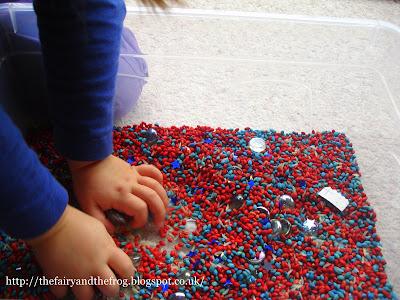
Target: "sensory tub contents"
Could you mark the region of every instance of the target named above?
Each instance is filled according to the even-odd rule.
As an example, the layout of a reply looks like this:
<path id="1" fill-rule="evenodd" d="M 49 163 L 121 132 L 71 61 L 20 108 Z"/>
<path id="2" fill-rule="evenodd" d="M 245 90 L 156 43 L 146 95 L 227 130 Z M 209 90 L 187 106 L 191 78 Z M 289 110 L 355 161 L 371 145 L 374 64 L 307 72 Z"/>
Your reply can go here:
<path id="1" fill-rule="evenodd" d="M 170 199 L 168 218 L 163 228 L 157 232 L 150 226 L 135 232 L 125 226 L 126 217 L 115 211 L 107 212 L 109 218 L 120 227 L 113 239 L 130 257 L 138 270 L 134 277 L 144 279 L 165 279 L 161 284 L 142 284 L 121 288 L 120 299 L 341 299 L 390 299 L 395 297 L 385 271 L 385 261 L 382 255 L 380 241 L 375 229 L 376 216 L 361 186 L 360 173 L 352 145 L 343 133 L 332 131 L 306 133 L 228 129 L 201 127 L 163 127 L 143 123 L 139 125 L 114 129 L 114 153 L 132 165 L 153 164 L 163 172 L 165 188 Z M 27 245 L 2 234 L 0 238 L 0 276 L 27 277 L 42 275 Z M 42 133 L 32 138 L 31 145 L 39 154 L 41 160 L 66 187 L 71 186 L 66 164 L 54 148 L 50 133 Z M 53 298 L 47 287 L 39 286 L 35 288 L 1 285 L 0 298 Z M 168 284 L 167 280 L 182 279 L 179 284 Z"/>

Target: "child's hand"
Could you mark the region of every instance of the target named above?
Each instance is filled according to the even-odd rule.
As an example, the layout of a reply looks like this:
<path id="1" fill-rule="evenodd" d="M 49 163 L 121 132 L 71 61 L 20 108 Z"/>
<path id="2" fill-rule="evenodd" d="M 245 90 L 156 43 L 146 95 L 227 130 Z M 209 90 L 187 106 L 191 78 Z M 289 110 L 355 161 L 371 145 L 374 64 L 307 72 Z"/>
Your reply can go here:
<path id="1" fill-rule="evenodd" d="M 113 269 L 122 278 L 130 279 L 134 272 L 134 268 L 132 263 L 128 256 L 120 249 L 116 245 L 102 224 L 94 218 L 72 207 L 68 206 L 59 221 L 46 233 L 28 242 L 32 247 L 38 262 L 42 268 L 46 278 L 51 279 L 56 277 L 70 279 L 89 279 L 92 275 L 94 279 L 98 276 L 103 279 L 112 280 L 116 279 Z M 78 299 L 92 299 L 94 294 L 94 290 L 92 286 L 77 285 L 72 287 L 72 291 Z M 116 296 L 119 291 L 119 287 L 114 280 L 114 285 L 97 286 L 103 294 L 107 296 Z M 65 296 L 68 286 L 53 286 L 49 289 L 58 297 Z"/>
<path id="2" fill-rule="evenodd" d="M 103 160 L 92 162 L 85 162 L 69 161 L 71 171 L 73 179 L 75 194 L 81 206 L 84 211 L 100 220 L 106 227 L 109 232 L 113 232 L 115 228 L 105 216 L 104 211 L 114 209 L 133 217 L 131 226 L 135 228 L 142 227 L 147 223 L 149 209 L 154 217 L 154 221 L 157 226 L 162 226 L 166 215 L 166 208 L 168 204 L 168 198 L 166 193 L 162 186 L 162 174 L 156 167 L 149 165 L 131 166 L 126 162 L 112 155 Z"/>

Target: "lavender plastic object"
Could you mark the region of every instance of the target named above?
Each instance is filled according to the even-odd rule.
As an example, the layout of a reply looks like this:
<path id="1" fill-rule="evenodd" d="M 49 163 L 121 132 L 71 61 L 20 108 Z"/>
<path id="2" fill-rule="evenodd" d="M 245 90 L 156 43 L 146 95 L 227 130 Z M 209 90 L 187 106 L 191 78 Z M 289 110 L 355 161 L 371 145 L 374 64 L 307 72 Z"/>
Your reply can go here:
<path id="1" fill-rule="evenodd" d="M 146 82 L 145 79 L 148 75 L 147 65 L 144 58 L 132 56 L 138 54 L 142 54 L 137 43 L 135 36 L 129 29 L 124 28 L 122 34 L 119 65 L 118 76 L 116 83 L 116 91 L 114 101 L 114 120 L 119 119 L 127 114 L 135 105 L 142 91 L 143 86 Z"/>
<path id="2" fill-rule="evenodd" d="M 4 57 L 7 58 L 7 68 L 3 67 L 4 85 L 8 86 L 12 83 L 14 94 L 6 98 L 15 98 L 12 102 L 17 103 L 21 102 L 21 107 L 29 107 L 29 113 L 35 115 L 40 119 L 49 119 L 47 115 L 41 112 L 47 111 L 46 107 L 48 99 L 44 70 L 41 53 L 41 50 L 36 23 L 36 16 L 33 10 L 3 9 L 0 14 L 0 38 L 8 41 L 8 45 L 1 45 L 0 50 L 0 58 Z M 114 120 L 118 120 L 128 113 L 134 106 L 138 100 L 148 75 L 147 65 L 144 59 L 136 56 L 142 54 L 140 50 L 134 34 L 127 28 L 123 28 L 121 39 L 119 66 L 116 82 L 114 101 Z M 9 2 L 23 2 L 28 3 L 32 1 L 27 0 L 25 1 L 6 1 Z M 23 95 L 19 95 L 17 91 L 24 91 Z M 0 3 L 5 3 L 5 1 L 0 1 Z"/>

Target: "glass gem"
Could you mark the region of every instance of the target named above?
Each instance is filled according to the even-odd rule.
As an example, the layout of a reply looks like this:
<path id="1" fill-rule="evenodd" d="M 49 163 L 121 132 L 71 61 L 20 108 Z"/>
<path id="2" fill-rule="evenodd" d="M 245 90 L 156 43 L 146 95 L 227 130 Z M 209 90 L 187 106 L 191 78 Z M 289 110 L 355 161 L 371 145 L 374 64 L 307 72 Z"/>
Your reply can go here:
<path id="1" fill-rule="evenodd" d="M 283 195 L 279 197 L 279 207 L 286 207 L 293 208 L 295 205 L 294 199 L 291 196 L 287 195 Z"/>
<path id="2" fill-rule="evenodd" d="M 261 251 L 258 257 L 259 258 L 249 259 L 248 260 L 249 262 L 253 264 L 259 264 L 263 262 L 265 258 L 265 252 Z"/>
<path id="3" fill-rule="evenodd" d="M 156 143 L 158 139 L 158 135 L 156 130 L 152 128 L 150 128 L 145 132 L 146 143 L 150 144 L 154 144 Z"/>
<path id="4" fill-rule="evenodd" d="M 285 235 L 289 234 L 291 230 L 291 226 L 290 222 L 285 219 L 281 219 L 283 220 L 280 220 L 282 227 L 282 231 L 281 233 Z"/>
<path id="5" fill-rule="evenodd" d="M 281 234 L 282 232 L 282 224 L 280 220 L 276 219 L 271 219 L 270 222 L 271 222 L 272 234 L 276 236 Z"/>
<path id="6" fill-rule="evenodd" d="M 182 292 L 176 292 L 172 294 L 171 295 L 169 298 L 169 300 L 185 300 L 187 299 L 184 293 Z"/>
<path id="7" fill-rule="evenodd" d="M 129 255 L 129 256 L 134 266 L 140 265 L 139 264 L 141 260 L 141 255 L 139 253 L 135 252 Z"/>
<path id="8" fill-rule="evenodd" d="M 132 218 L 129 216 L 118 211 L 114 209 L 111 209 L 104 212 L 107 218 L 111 221 L 111 223 L 117 226 L 124 225 L 128 224 L 130 222 Z"/>
<path id="9" fill-rule="evenodd" d="M 244 201 L 244 197 L 241 195 L 234 195 L 231 200 L 230 204 L 230 208 L 233 209 L 237 209 L 241 207 L 243 205 Z"/>
<path id="10" fill-rule="evenodd" d="M 261 152 L 265 150 L 266 148 L 266 144 L 264 140 L 264 139 L 255 137 L 257 138 L 252 138 L 249 142 L 249 146 L 252 151 L 257 152 Z"/>
<path id="11" fill-rule="evenodd" d="M 266 219 L 267 217 L 269 220 L 270 214 L 270 213 L 268 209 L 266 207 L 262 206 L 258 206 L 257 209 L 258 210 L 266 215 Z"/>

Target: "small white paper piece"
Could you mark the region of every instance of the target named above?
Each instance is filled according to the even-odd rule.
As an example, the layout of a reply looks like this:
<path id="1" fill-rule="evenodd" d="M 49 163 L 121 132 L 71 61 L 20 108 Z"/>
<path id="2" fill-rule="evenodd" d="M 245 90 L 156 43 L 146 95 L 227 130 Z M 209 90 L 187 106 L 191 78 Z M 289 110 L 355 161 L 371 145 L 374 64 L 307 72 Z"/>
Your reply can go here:
<path id="1" fill-rule="evenodd" d="M 185 226 L 185 230 L 189 232 L 190 233 L 195 232 L 197 229 L 196 220 L 192 219 L 187 219 L 186 222 Z"/>
<path id="2" fill-rule="evenodd" d="M 317 193 L 317 194 L 322 197 L 328 201 L 341 211 L 343 211 L 348 205 L 349 204 L 349 200 L 342 195 L 337 191 L 333 189 L 330 187 L 326 187 Z"/>

